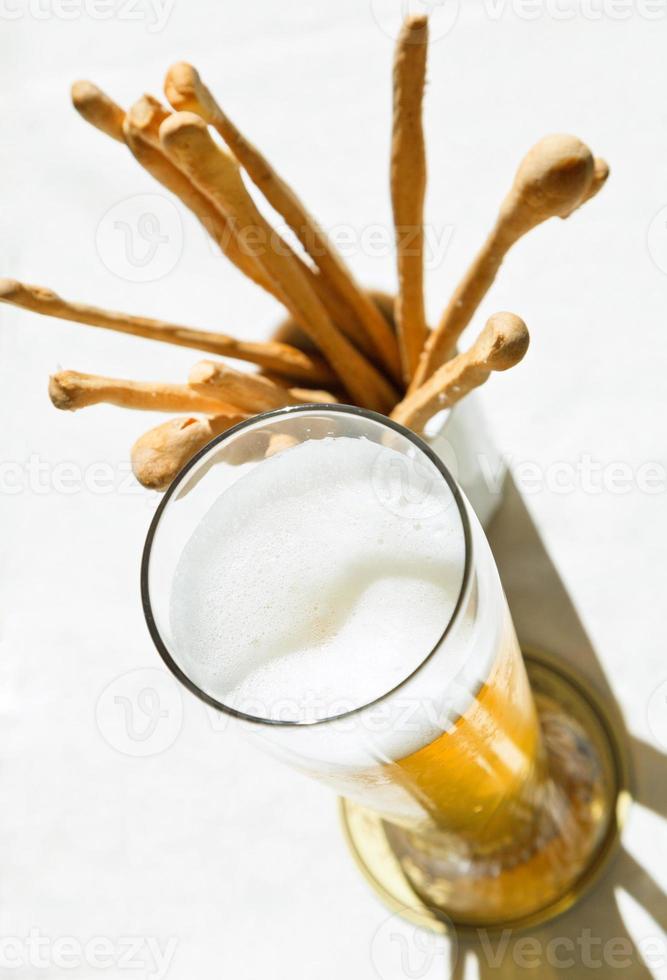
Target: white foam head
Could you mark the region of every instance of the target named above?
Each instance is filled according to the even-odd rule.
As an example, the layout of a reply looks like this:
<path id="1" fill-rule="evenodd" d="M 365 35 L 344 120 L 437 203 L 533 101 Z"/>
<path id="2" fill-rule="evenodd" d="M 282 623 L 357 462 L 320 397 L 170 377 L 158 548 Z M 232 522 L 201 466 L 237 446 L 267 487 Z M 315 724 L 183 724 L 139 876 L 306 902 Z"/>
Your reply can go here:
<path id="1" fill-rule="evenodd" d="M 195 684 L 222 703 L 246 714 L 274 720 L 313 720 L 338 715 L 378 699 L 412 673 L 434 648 L 449 622 L 461 589 L 465 552 L 462 524 L 450 488 L 432 463 L 415 450 L 412 458 L 366 439 L 329 437 L 300 444 L 251 468 L 220 495 L 184 546 L 173 580 L 170 604 L 171 631 L 181 664 Z"/>

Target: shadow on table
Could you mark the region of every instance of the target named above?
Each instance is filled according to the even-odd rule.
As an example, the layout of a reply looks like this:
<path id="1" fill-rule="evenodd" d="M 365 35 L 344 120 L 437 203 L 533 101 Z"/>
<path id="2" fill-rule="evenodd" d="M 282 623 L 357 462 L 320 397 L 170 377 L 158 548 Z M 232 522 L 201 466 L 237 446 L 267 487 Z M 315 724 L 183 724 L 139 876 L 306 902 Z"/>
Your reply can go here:
<path id="1" fill-rule="evenodd" d="M 476 959 L 480 980 L 529 976 L 546 980 L 550 977 L 582 978 L 620 976 L 634 980 L 653 977 L 626 928 L 616 899 L 619 887 L 630 895 L 667 931 L 667 897 L 646 869 L 640 867 L 623 847 L 590 894 L 566 914 L 547 925 L 528 931 L 488 936 L 460 944 L 459 953 L 449 975 L 454 980 L 463 980 L 468 959 Z M 508 476 L 503 489 L 502 503 L 487 532 L 496 559 L 521 644 L 557 654 L 583 674 L 602 695 L 619 730 L 626 733 L 634 775 L 634 798 L 640 803 L 663 817 L 667 814 L 667 782 L 665 775 L 665 755 L 628 733 L 601 664 L 562 581 L 541 540 L 529 512 L 512 479 Z M 664 943 L 657 937 L 650 954 L 664 958 Z"/>

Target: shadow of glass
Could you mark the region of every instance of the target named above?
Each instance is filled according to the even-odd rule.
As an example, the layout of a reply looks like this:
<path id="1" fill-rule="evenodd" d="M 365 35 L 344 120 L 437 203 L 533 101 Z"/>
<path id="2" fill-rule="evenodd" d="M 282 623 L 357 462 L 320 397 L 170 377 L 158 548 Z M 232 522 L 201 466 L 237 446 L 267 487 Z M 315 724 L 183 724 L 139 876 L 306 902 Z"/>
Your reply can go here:
<path id="1" fill-rule="evenodd" d="M 548 980 L 552 977 L 580 978 L 621 976 L 630 980 L 649 980 L 653 975 L 646 963 L 647 948 L 639 949 L 627 929 L 618 902 L 618 889 L 628 893 L 667 931 L 667 897 L 651 875 L 622 848 L 600 881 L 573 909 L 546 925 L 518 932 L 507 930 L 495 935 L 479 930 L 475 938 L 459 942 L 458 956 L 451 962 L 447 978 L 463 980 L 469 960 L 474 959 L 479 980 L 501 980 L 526 976 Z M 634 799 L 663 817 L 667 814 L 667 782 L 664 778 L 665 754 L 628 734 L 604 671 L 572 601 L 511 476 L 506 477 L 501 504 L 487 531 L 522 645 L 557 654 L 587 678 L 600 693 L 613 722 L 626 737 L 635 776 Z"/>

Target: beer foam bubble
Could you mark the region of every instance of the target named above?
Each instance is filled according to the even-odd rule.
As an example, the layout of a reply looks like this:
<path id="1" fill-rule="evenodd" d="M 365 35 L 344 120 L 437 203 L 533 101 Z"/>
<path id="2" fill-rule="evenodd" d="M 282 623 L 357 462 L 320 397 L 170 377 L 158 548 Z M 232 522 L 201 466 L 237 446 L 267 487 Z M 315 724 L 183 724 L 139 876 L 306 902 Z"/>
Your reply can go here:
<path id="1" fill-rule="evenodd" d="M 173 580 L 169 609 L 174 652 L 183 669 L 199 687 L 232 709 L 271 720 L 307 721 L 339 715 L 379 698 L 411 674 L 437 644 L 452 615 L 461 587 L 465 550 L 462 525 L 451 491 L 434 465 L 415 449 L 413 458 L 365 439 L 329 437 L 300 444 L 251 468 L 219 496 L 184 547 Z"/>

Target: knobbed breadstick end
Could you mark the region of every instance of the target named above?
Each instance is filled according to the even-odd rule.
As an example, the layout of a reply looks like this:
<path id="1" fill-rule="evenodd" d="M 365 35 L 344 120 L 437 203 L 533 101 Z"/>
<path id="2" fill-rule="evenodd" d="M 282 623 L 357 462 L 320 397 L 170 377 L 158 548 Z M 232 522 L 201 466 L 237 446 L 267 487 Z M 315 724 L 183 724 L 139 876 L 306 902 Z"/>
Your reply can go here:
<path id="1" fill-rule="evenodd" d="M 490 371 L 504 371 L 514 366 L 524 357 L 529 345 L 529 334 L 525 322 L 517 315 L 507 312 L 498 312 L 490 317 L 476 342 L 468 353 L 468 356 L 473 356 L 478 366 Z"/>
<path id="2" fill-rule="evenodd" d="M 206 96 L 210 94 L 202 82 L 196 69 L 191 65 L 185 62 L 178 62 L 170 67 L 165 78 L 164 87 L 165 94 L 172 107 L 178 111 L 189 111 L 197 113 L 201 109 L 206 109 Z"/>
<path id="3" fill-rule="evenodd" d="M 506 220 L 517 237 L 554 215 L 565 219 L 583 200 L 590 188 L 594 177 L 594 161 L 590 149 L 575 136 L 556 134 L 542 138 L 526 155 L 518 168 L 512 189 L 501 210 L 501 220 Z"/>
<path id="4" fill-rule="evenodd" d="M 79 391 L 75 372 L 64 371 L 51 376 L 49 380 L 48 392 L 51 401 L 54 406 L 60 410 L 75 410 L 80 406 L 78 397 Z"/>
<path id="5" fill-rule="evenodd" d="M 13 279 L 4 278 L 0 280 L 0 301 L 19 306 L 37 312 L 50 313 L 50 307 L 54 308 L 53 316 L 59 315 L 60 307 L 63 302 L 60 296 L 53 291 L 45 287 L 23 283 Z"/>
<path id="6" fill-rule="evenodd" d="M 428 16 L 425 14 L 413 14 L 406 17 L 401 30 L 401 38 L 405 43 L 424 44 L 428 42 Z"/>
<path id="7" fill-rule="evenodd" d="M 8 278 L 0 278 L 0 302 L 14 303 L 18 301 L 24 291 L 24 287 L 19 281 Z"/>
<path id="8" fill-rule="evenodd" d="M 160 142 L 166 152 L 191 178 L 226 214 L 231 226 L 236 229 L 238 222 L 233 208 L 229 208 L 229 202 L 246 198 L 246 192 L 238 165 L 228 152 L 216 146 L 203 119 L 195 113 L 184 111 L 170 115 L 160 126 Z"/>
<path id="9" fill-rule="evenodd" d="M 123 131 L 123 123 L 125 115 L 123 109 L 114 102 L 101 90 L 91 82 L 84 80 L 73 82 L 71 89 L 71 98 L 75 109 L 86 121 L 119 142 L 124 142 Z"/>
<path id="10" fill-rule="evenodd" d="M 138 481 L 146 488 L 161 491 L 166 490 L 180 471 L 193 456 L 210 442 L 217 435 L 243 420 L 245 415 L 206 418 L 202 419 L 190 416 L 174 418 L 148 431 L 137 440 L 131 450 L 132 469 Z"/>
<path id="11" fill-rule="evenodd" d="M 484 329 L 472 347 L 443 365 L 428 380 L 396 406 L 392 415 L 392 419 L 421 432 L 430 419 L 439 412 L 452 406 L 472 390 L 485 383 L 493 371 L 505 371 L 519 362 L 525 354 L 529 344 L 529 335 L 525 323 L 512 313 L 498 313 L 489 318 Z"/>
<path id="12" fill-rule="evenodd" d="M 452 296 L 437 327 L 428 338 L 410 389 L 414 391 L 452 356 L 459 338 L 492 284 L 507 252 L 528 231 L 552 217 L 566 218 L 601 187 L 608 171 L 603 161 L 595 162 L 589 149 L 575 136 L 558 134 L 545 137 L 530 150 L 519 166 L 511 190 L 503 202 L 494 227 Z"/>

